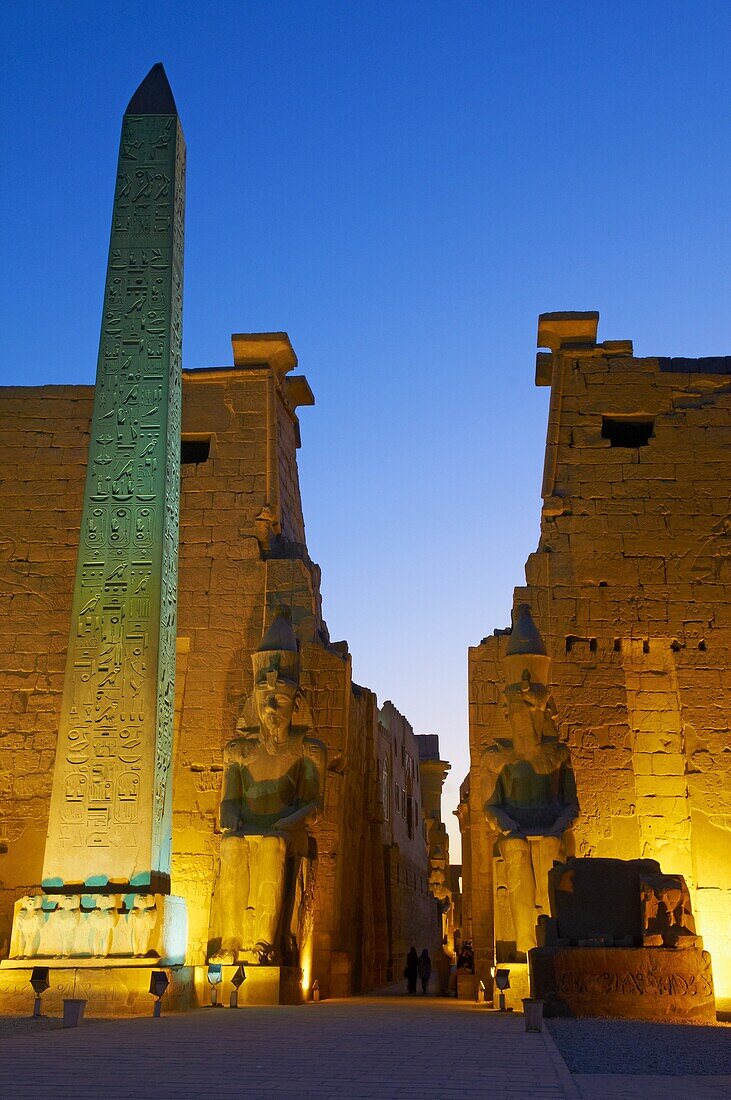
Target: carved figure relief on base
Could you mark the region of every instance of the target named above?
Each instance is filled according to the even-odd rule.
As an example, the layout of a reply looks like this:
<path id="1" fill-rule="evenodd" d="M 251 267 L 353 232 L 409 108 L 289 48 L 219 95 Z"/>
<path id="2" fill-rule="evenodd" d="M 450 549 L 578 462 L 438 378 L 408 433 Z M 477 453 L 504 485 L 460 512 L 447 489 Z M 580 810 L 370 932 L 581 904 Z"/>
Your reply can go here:
<path id="1" fill-rule="evenodd" d="M 184 909 L 179 899 L 157 894 L 120 894 L 32 895 L 24 896 L 16 903 L 9 957 L 13 959 L 74 958 L 139 958 L 184 957 L 187 931 Z"/>

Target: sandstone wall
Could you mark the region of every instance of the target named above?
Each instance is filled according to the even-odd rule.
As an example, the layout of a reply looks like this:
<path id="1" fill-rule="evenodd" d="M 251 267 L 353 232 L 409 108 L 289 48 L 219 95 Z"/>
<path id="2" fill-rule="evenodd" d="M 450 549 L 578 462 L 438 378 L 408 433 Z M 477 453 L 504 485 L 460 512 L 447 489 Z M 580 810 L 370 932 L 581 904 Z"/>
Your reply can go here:
<path id="1" fill-rule="evenodd" d="M 718 993 L 731 996 L 731 419 L 731 360 L 638 359 L 627 341 L 597 344 L 570 332 L 538 357 L 538 381 L 552 384 L 539 548 L 526 565 L 526 586 L 515 591 L 515 602 L 528 601 L 552 659 L 552 679 L 561 735 L 571 747 L 582 811 L 575 829 L 578 855 L 655 857 L 668 872 L 684 873 L 692 889 L 698 925 L 712 954 Z M 487 796 L 481 774 L 481 754 L 495 736 L 509 736 L 502 707 L 504 632 L 497 631 L 469 653 L 471 770 L 467 803 L 462 807 L 472 898 L 466 907 L 480 951 L 489 956 L 492 933 L 488 851 L 492 842 L 481 810 Z"/>
<path id="2" fill-rule="evenodd" d="M 428 849 L 419 764 L 419 748 L 413 729 L 408 721 L 388 700 L 379 711 L 381 751 L 383 755 L 380 765 L 381 773 L 384 759 L 390 778 L 390 808 L 387 826 L 384 830 L 384 863 L 386 882 L 389 937 L 389 980 L 400 981 L 409 948 L 414 945 L 419 953 L 426 946 L 434 959 L 441 944 L 441 916 L 438 904 L 429 889 Z"/>
<path id="3" fill-rule="evenodd" d="M 31 389 L 16 387 L 0 390 L 0 555 L 0 778 L 0 955 L 7 955 L 14 898 L 40 883 L 68 636 L 68 621 L 77 552 L 93 393 L 89 387 L 48 386 Z"/>
<path id="4" fill-rule="evenodd" d="M 315 728 L 329 750 L 324 812 L 314 831 L 319 852 L 313 956 L 305 979 L 318 978 L 322 995 L 351 993 L 384 982 L 389 954 L 385 844 L 377 752 L 378 711 L 374 694 L 353 685 L 346 643 L 330 644 L 321 613 L 318 568 L 307 555 L 296 459 L 300 435 L 295 405 L 312 401 L 304 379 L 288 380 L 266 362 L 183 373 L 183 444 L 202 444 L 182 467 L 175 738 L 173 752 L 173 838 L 172 891 L 186 898 L 189 916 L 189 964 L 205 960 L 210 902 L 219 849 L 217 820 L 224 743 L 234 734 L 236 717 L 252 685 L 251 656 L 278 603 L 290 604 L 301 649 L 302 684 L 311 704 Z M 0 956 L 7 953 L 13 900 L 40 883 L 69 625 L 93 393 L 89 386 L 0 389 L 0 742 Z M 409 882 L 400 880 L 392 891 L 398 911 L 407 913 L 417 877 L 415 867 Z M 236 337 L 235 355 L 246 360 L 246 338 Z"/>

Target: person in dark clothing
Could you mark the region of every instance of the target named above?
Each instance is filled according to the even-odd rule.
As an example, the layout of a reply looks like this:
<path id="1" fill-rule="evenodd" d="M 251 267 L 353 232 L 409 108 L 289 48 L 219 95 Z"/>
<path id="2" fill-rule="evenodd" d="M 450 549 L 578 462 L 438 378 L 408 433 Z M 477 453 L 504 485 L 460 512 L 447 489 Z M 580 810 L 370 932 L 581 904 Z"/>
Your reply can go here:
<path id="1" fill-rule="evenodd" d="M 407 988 L 409 994 L 416 994 L 417 979 L 419 971 L 419 958 L 414 947 L 412 945 L 407 956 L 406 965 L 404 972 L 404 976 L 407 980 Z"/>
<path id="2" fill-rule="evenodd" d="M 430 956 L 427 948 L 424 948 L 418 960 L 418 972 L 422 987 L 422 993 L 426 996 L 427 989 L 431 974 L 432 966 Z"/>
<path id="3" fill-rule="evenodd" d="M 457 970 L 461 969 L 471 973 L 475 973 L 474 956 L 473 948 L 471 941 L 464 941 L 461 947 L 457 961 Z"/>

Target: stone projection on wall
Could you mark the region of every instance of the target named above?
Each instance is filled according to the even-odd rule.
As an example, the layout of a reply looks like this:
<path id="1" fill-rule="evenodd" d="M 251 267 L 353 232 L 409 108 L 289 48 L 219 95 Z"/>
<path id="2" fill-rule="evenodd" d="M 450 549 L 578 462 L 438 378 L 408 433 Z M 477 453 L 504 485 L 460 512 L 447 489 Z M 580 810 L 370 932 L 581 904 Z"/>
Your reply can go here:
<path id="1" fill-rule="evenodd" d="M 571 840 L 570 829 L 580 810 L 568 747 L 559 742 L 554 720 L 555 708 L 546 683 L 550 661 L 527 604 L 520 604 L 515 612 L 505 660 L 507 714 L 513 741 L 506 743 L 497 740 L 484 751 L 483 766 L 489 793 L 484 809 L 489 823 L 497 832 L 495 880 L 498 892 L 507 890 L 513 935 L 496 921 L 496 940 L 504 946 L 513 939 L 516 953 L 523 956 L 536 945 L 535 927 L 539 914 L 548 912 L 548 872 L 556 860 L 564 859 Z"/>
<path id="2" fill-rule="evenodd" d="M 220 814 L 222 835 L 219 873 L 212 902 L 210 954 L 213 962 L 300 966 L 302 954 L 310 951 L 316 846 L 308 827 L 314 823 L 322 807 L 325 786 L 326 752 L 324 744 L 312 736 L 309 707 L 300 688 L 300 658 L 288 608 L 280 607 L 253 658 L 254 686 L 237 725 L 237 735 L 224 749 L 225 768 Z"/>
<path id="3" fill-rule="evenodd" d="M 174 100 L 161 64 L 153 67 L 130 101 L 122 125 L 82 518 L 42 884 L 46 894 L 41 909 L 22 901 L 15 912 L 22 925 L 43 924 L 37 936 L 18 932 L 13 943 L 18 954 L 135 955 L 157 946 L 174 910 L 178 929 L 175 954 L 185 953 L 184 936 L 179 935 L 185 907 L 169 899 L 171 839 L 171 794 L 168 779 L 172 753 L 175 666 L 181 398 L 181 343 L 185 146 Z M 141 952 L 139 930 L 146 911 L 158 934 L 147 937 Z"/>

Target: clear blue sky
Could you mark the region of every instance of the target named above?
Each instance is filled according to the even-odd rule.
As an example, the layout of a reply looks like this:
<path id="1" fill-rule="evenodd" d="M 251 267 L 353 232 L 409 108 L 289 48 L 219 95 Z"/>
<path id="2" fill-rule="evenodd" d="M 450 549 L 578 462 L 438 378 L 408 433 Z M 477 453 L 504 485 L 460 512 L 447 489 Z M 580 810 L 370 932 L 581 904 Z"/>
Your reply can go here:
<path id="1" fill-rule="evenodd" d="M 333 638 L 350 640 L 356 679 L 395 702 L 420 732 L 436 732 L 454 766 L 445 807 L 448 819 L 467 766 L 467 647 L 509 620 L 512 592 L 537 541 L 547 393 L 533 386 L 536 319 L 545 310 L 600 309 L 600 338 L 633 338 L 638 354 L 701 355 L 731 353 L 729 263 L 731 4 L 705 2 L 465 2 L 351 2 L 109 3 L 4 1 L 0 13 L 2 152 L 0 171 L 1 384 L 93 381 L 120 119 L 127 100 L 154 61 L 165 62 L 189 144 L 183 361 L 189 367 L 229 363 L 231 331 L 288 330 L 318 402 L 302 412 L 301 476 L 310 551 L 323 567 L 324 607 Z"/>

